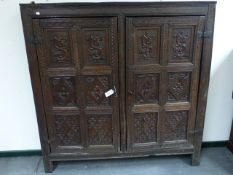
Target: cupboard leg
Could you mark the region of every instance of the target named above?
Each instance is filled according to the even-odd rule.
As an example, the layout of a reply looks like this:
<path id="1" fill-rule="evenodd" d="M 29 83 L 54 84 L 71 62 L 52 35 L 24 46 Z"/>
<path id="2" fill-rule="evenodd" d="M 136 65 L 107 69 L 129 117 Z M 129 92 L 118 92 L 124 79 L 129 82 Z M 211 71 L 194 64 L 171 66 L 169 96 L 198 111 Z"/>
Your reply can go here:
<path id="1" fill-rule="evenodd" d="M 46 173 L 52 173 L 54 169 L 54 163 L 50 160 L 48 158 L 44 158 L 44 169 Z"/>
<path id="2" fill-rule="evenodd" d="M 200 164 L 200 151 L 196 151 L 198 152 L 194 152 L 192 155 L 191 160 L 191 165 L 194 166 L 199 166 Z"/>

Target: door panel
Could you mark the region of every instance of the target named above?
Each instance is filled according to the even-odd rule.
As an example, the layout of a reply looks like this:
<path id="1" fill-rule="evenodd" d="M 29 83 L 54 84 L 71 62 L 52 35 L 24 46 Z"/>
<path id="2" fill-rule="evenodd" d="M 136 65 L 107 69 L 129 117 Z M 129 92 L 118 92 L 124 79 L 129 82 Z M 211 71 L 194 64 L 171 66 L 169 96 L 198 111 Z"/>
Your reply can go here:
<path id="1" fill-rule="evenodd" d="M 182 16 L 180 17 L 128 17 L 126 20 L 126 44 L 128 52 L 126 55 L 126 83 L 127 95 L 126 99 L 127 111 L 127 127 L 128 150 L 133 151 L 158 149 L 162 147 L 168 147 L 178 143 L 185 144 L 192 144 L 192 135 L 195 123 L 196 107 L 196 100 L 199 77 L 199 70 L 200 63 L 202 39 L 198 34 L 204 30 L 204 17 L 200 16 L 191 17 Z"/>
<path id="2" fill-rule="evenodd" d="M 191 25 L 192 26 L 180 25 L 176 24 L 178 25 L 169 25 L 169 29 L 168 38 L 169 42 L 168 51 L 168 62 L 171 63 L 193 62 L 192 58 L 193 50 L 194 39 L 195 31 L 195 26 Z"/>
<path id="3" fill-rule="evenodd" d="M 118 109 L 119 104 L 118 97 L 114 95 L 107 98 L 104 93 L 115 86 L 118 90 L 118 69 L 117 18 L 113 17 L 106 17 L 104 18 L 51 18 L 34 20 L 33 26 L 35 35 L 41 38 L 41 43 L 37 45 L 37 50 L 39 58 L 39 63 L 46 114 L 48 124 L 49 138 L 52 152 L 77 152 L 100 153 L 117 152 L 119 148 L 119 115 Z"/>

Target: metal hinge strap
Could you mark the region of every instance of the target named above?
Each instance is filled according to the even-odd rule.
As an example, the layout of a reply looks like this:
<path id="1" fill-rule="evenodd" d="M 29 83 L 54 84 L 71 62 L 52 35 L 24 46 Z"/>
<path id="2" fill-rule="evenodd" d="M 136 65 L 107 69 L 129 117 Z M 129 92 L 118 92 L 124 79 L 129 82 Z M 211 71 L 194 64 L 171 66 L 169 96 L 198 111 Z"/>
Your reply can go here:
<path id="1" fill-rule="evenodd" d="M 198 37 L 203 38 L 210 38 L 212 34 L 212 31 L 208 31 L 202 32 L 199 31 L 198 33 Z"/>
<path id="2" fill-rule="evenodd" d="M 43 40 L 39 37 L 29 37 L 27 38 L 30 43 L 35 44 L 40 44 L 42 41 Z"/>
<path id="3" fill-rule="evenodd" d="M 45 139 L 45 138 L 41 140 L 41 142 L 49 144 L 50 144 L 56 139 Z"/>
<path id="4" fill-rule="evenodd" d="M 196 129 L 189 132 L 191 134 L 202 134 L 203 133 L 203 129 Z"/>

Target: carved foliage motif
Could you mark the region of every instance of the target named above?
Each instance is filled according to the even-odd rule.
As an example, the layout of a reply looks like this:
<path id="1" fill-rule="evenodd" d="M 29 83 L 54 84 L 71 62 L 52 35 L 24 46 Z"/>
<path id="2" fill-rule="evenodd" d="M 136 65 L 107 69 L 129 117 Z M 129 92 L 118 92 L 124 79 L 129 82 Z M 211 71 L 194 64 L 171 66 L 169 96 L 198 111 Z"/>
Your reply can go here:
<path id="1" fill-rule="evenodd" d="M 89 116 L 88 117 L 88 128 L 89 144 L 92 145 L 112 145 L 113 143 L 113 137 L 112 124 L 112 120 L 111 115 L 91 115 Z"/>
<path id="2" fill-rule="evenodd" d="M 56 117 L 55 115 L 55 126 L 56 140 L 57 144 L 63 146 L 67 146 L 80 145 L 81 143 L 80 127 L 79 116 L 74 115 L 70 116 L 61 115 L 57 115 Z"/>
<path id="3" fill-rule="evenodd" d="M 53 64 L 70 64 L 71 62 L 71 57 L 70 48 L 69 37 L 68 32 L 48 32 L 50 33 L 49 37 L 51 45 L 50 43 L 50 49 L 52 61 Z"/>
<path id="4" fill-rule="evenodd" d="M 172 42 L 172 61 L 176 61 L 174 62 L 181 60 L 189 60 L 191 48 L 192 36 L 192 30 L 190 29 L 173 29 L 172 36 L 173 37 Z M 177 60 L 178 59 L 180 60 Z"/>
<path id="5" fill-rule="evenodd" d="M 105 44 L 105 31 L 87 31 L 85 32 L 86 34 L 87 49 L 88 59 L 90 64 L 102 64 L 106 63 L 107 59 L 106 61 L 105 49 L 106 51 Z"/>
<path id="6" fill-rule="evenodd" d="M 110 103 L 109 98 L 106 98 L 104 94 L 108 89 L 109 91 L 109 80 L 107 76 L 87 76 L 85 80 L 86 84 L 87 91 L 86 92 L 87 104 L 90 105 L 107 105 Z"/>
<path id="7" fill-rule="evenodd" d="M 141 63 L 145 62 L 146 63 L 150 62 L 154 62 L 158 63 L 159 59 L 158 61 L 159 49 L 158 51 L 159 44 L 158 31 L 153 29 L 149 30 L 142 29 L 138 29 L 136 34 L 137 38 L 137 46 L 138 50 L 137 51 L 136 61 Z"/>
<path id="8" fill-rule="evenodd" d="M 168 100 L 169 102 L 182 101 L 187 101 L 189 100 L 190 86 L 190 77 L 191 73 L 187 73 L 182 72 L 184 73 L 169 73 L 168 76 Z"/>
<path id="9" fill-rule="evenodd" d="M 156 142 L 157 136 L 157 113 L 147 113 L 139 114 L 139 113 L 134 115 L 134 142 L 137 143 L 155 142 Z"/>
<path id="10" fill-rule="evenodd" d="M 159 90 L 159 74 L 142 74 L 140 75 L 136 75 L 136 87 L 135 91 L 136 93 L 135 95 L 136 103 L 153 103 L 158 102 Z"/>
<path id="11" fill-rule="evenodd" d="M 77 103 L 75 101 L 76 96 L 75 89 L 75 82 L 73 77 L 52 77 L 54 78 L 50 78 L 51 90 L 53 98 L 53 101 L 54 105 L 61 106 L 73 106 Z"/>
<path id="12" fill-rule="evenodd" d="M 151 58 L 152 51 L 153 47 L 153 38 L 156 37 L 152 34 L 148 32 L 144 32 L 146 33 L 142 36 L 141 36 L 140 40 L 141 40 L 140 48 L 140 52 L 145 59 Z"/>
<path id="13" fill-rule="evenodd" d="M 170 111 L 165 114 L 167 114 L 164 121 L 164 141 L 182 140 L 186 140 L 187 138 L 187 134 L 188 116 L 188 111 Z"/>

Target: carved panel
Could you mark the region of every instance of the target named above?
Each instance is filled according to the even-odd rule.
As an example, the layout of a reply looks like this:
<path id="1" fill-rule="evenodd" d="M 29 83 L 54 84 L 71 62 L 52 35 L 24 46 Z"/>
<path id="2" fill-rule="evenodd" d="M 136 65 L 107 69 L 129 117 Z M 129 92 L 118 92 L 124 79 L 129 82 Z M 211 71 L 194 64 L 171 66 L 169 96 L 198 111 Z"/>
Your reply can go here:
<path id="1" fill-rule="evenodd" d="M 79 116 L 73 115 L 58 115 L 56 116 L 55 117 L 55 132 L 56 142 L 58 146 L 68 146 L 81 145 L 81 140 L 80 125 Z"/>
<path id="2" fill-rule="evenodd" d="M 107 57 L 110 56 L 106 53 L 108 50 L 109 45 L 108 36 L 108 30 L 104 29 L 83 29 L 84 33 L 84 38 L 83 45 L 84 49 L 83 53 L 84 65 L 91 65 L 108 64 L 109 61 L 108 61 Z"/>
<path id="3" fill-rule="evenodd" d="M 112 124 L 112 120 L 111 115 L 89 115 L 88 118 L 88 131 L 89 145 L 112 145 L 113 143 L 113 135 Z"/>
<path id="4" fill-rule="evenodd" d="M 141 64 L 158 63 L 159 61 L 159 56 L 160 38 L 160 28 L 153 28 L 143 29 L 137 28 L 136 33 L 136 38 L 135 49 L 138 49 L 133 53 L 137 54 L 135 56 L 135 63 Z"/>
<path id="5" fill-rule="evenodd" d="M 190 93 L 191 73 L 185 72 L 181 72 L 183 73 L 168 73 L 168 97 L 167 95 L 168 102 L 186 101 L 190 100 L 189 99 Z"/>
<path id="6" fill-rule="evenodd" d="M 157 138 L 157 120 L 158 114 L 156 113 L 136 113 L 138 114 L 134 114 L 134 131 L 133 129 L 134 137 L 134 143 L 141 143 L 152 142 L 156 142 Z"/>
<path id="7" fill-rule="evenodd" d="M 193 28 L 172 28 L 170 36 L 171 38 L 171 54 L 169 58 L 169 62 L 190 62 L 192 61 L 193 39 L 193 32 L 194 34 Z"/>
<path id="8" fill-rule="evenodd" d="M 75 82 L 74 77 L 54 77 L 50 78 L 51 91 L 53 99 L 53 104 L 57 106 L 72 106 L 76 105 L 76 99 L 75 86 Z"/>
<path id="9" fill-rule="evenodd" d="M 48 32 L 49 47 L 50 56 L 50 60 L 49 64 L 54 65 L 68 64 L 72 64 L 72 61 L 70 48 L 71 48 L 70 44 L 69 35 L 68 31 L 51 31 L 53 32 Z"/>
<path id="10" fill-rule="evenodd" d="M 107 76 L 101 75 L 99 76 L 87 76 L 85 77 L 86 91 L 86 99 L 87 105 L 92 105 L 90 106 L 97 105 L 110 105 L 110 98 L 106 98 L 104 93 L 110 89 L 109 82 L 109 77 Z"/>
<path id="11" fill-rule="evenodd" d="M 166 141 L 181 140 L 185 140 L 187 139 L 188 115 L 188 111 L 168 111 L 170 112 L 166 112 L 166 116 L 164 120 L 163 136 L 163 140 Z"/>
<path id="12" fill-rule="evenodd" d="M 139 74 L 135 76 L 135 81 L 136 85 L 133 87 L 137 88 L 135 90 L 135 103 L 139 104 L 142 103 L 158 103 L 159 95 L 159 74 L 154 74 L 150 73 L 148 74 Z"/>

